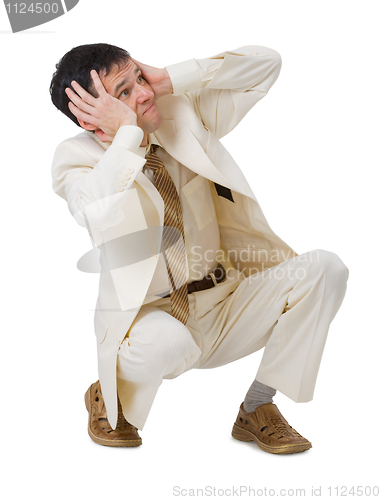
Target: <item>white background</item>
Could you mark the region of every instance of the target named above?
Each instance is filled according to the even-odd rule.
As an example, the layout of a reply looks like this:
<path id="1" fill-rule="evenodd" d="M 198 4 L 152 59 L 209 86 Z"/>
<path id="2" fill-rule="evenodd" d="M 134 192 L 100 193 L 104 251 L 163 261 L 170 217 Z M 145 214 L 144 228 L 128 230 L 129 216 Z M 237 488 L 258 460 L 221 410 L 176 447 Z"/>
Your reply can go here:
<path id="1" fill-rule="evenodd" d="M 36 498 L 40 499 L 173 498 L 173 487 L 192 488 L 216 487 L 216 497 L 219 489 L 246 486 L 258 489 L 305 488 L 309 498 L 312 488 L 322 487 L 322 498 L 328 498 L 328 486 L 376 485 L 379 453 L 380 275 L 380 209 L 378 201 L 380 188 L 380 14 L 377 1 L 239 1 L 194 0 L 187 5 L 178 1 L 119 1 L 83 0 L 66 16 L 24 33 L 11 34 L 4 6 L 0 5 L 1 186 L 2 246 L 1 449 L 5 499 Z M 195 57 L 199 59 L 248 44 L 269 46 L 282 54 L 282 72 L 271 91 L 223 142 L 245 174 L 273 230 L 300 254 L 319 247 L 337 253 L 350 270 L 347 295 L 330 329 L 313 402 L 298 405 L 278 392 L 275 401 L 289 422 L 314 444 L 309 452 L 281 457 L 260 451 L 256 445 L 234 441 L 230 433 L 240 405 L 255 375 L 262 353 L 258 353 L 226 366 L 211 370 L 194 370 L 162 384 L 142 434 L 143 446 L 135 449 L 115 449 L 95 445 L 87 435 L 87 414 L 82 397 L 89 385 L 98 378 L 93 318 L 99 276 L 81 273 L 76 267 L 77 260 L 92 247 L 87 232 L 71 218 L 65 201 L 52 193 L 50 172 L 51 160 L 58 142 L 81 131 L 51 105 L 48 88 L 57 61 L 74 46 L 103 41 L 124 47 L 139 61 L 160 67 Z"/>

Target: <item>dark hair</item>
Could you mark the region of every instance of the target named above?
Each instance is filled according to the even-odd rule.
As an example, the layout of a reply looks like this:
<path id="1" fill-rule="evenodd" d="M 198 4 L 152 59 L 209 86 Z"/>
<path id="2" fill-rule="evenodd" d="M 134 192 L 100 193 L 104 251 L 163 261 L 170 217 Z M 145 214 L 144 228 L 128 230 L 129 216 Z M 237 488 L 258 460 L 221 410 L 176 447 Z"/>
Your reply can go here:
<path id="1" fill-rule="evenodd" d="M 68 106 L 69 100 L 65 92 L 66 86 L 71 88 L 71 83 L 74 79 L 86 90 L 94 95 L 91 90 L 92 82 L 90 71 L 93 69 L 99 73 L 105 70 L 105 77 L 114 65 L 120 66 L 128 61 L 130 54 L 125 50 L 115 46 L 107 44 L 100 43 L 79 46 L 74 48 L 64 55 L 58 63 L 50 85 L 50 91 L 52 102 L 58 109 L 72 120 L 76 125 L 80 126 L 76 118 L 71 112 Z"/>

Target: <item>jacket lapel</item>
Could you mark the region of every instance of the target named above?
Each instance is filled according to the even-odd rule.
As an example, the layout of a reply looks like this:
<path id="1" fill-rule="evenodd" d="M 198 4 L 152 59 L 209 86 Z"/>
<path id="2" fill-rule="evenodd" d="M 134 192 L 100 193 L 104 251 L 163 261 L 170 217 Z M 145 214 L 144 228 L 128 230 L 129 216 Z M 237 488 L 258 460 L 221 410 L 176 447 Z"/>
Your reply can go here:
<path id="1" fill-rule="evenodd" d="M 256 200 L 256 199 L 250 187 L 238 166 L 229 154 L 219 142 L 215 144 L 214 138 L 207 141 L 207 149 L 205 152 L 199 141 L 195 136 L 189 126 L 185 125 L 176 130 L 176 128 L 174 120 L 163 120 L 163 124 L 154 134 L 164 149 L 174 158 L 180 163 L 196 173 L 216 183 Z M 215 159 L 215 163 L 210 160 L 209 151 Z M 224 166 L 223 172 L 217 167 Z M 217 160 L 220 155 L 220 161 Z"/>

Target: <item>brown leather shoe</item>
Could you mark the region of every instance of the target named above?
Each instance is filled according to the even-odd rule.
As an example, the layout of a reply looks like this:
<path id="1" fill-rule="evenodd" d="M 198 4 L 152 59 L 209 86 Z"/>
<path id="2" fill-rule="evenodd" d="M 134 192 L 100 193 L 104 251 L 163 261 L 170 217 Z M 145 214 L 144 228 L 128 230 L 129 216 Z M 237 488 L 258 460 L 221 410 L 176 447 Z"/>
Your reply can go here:
<path id="1" fill-rule="evenodd" d="M 311 443 L 294 430 L 283 417 L 275 404 L 265 404 L 257 407 L 255 411 L 247 414 L 243 409 L 243 403 L 242 403 L 235 423 L 232 430 L 232 436 L 237 439 L 243 441 L 255 441 L 260 448 L 267 452 L 278 454 L 287 454 L 306 451 L 312 447 Z"/>
<path id="2" fill-rule="evenodd" d="M 107 415 L 99 380 L 90 386 L 85 395 L 85 401 L 86 407 L 89 413 L 88 428 L 88 432 L 90 437 L 95 443 L 106 446 L 121 447 L 135 447 L 142 444 L 142 440 L 139 435 L 136 427 L 132 425 L 124 418 L 120 402 L 118 397 L 118 415 L 117 426 L 114 431 L 107 420 Z"/>

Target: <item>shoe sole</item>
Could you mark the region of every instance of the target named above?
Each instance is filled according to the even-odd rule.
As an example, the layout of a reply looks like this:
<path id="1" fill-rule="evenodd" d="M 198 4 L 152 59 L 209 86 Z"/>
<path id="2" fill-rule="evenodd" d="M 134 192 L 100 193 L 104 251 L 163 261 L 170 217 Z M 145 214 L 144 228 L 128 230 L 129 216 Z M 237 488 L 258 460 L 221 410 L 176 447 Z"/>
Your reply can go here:
<path id="1" fill-rule="evenodd" d="M 274 447 L 267 445 L 259 440 L 254 434 L 249 431 L 241 428 L 234 423 L 232 431 L 232 435 L 235 439 L 246 442 L 251 442 L 253 441 L 264 451 L 275 454 L 289 454 L 301 452 L 305 451 L 313 447 L 310 443 L 289 445 L 280 447 Z"/>
<path id="2" fill-rule="evenodd" d="M 88 423 L 88 433 L 91 439 L 96 443 L 100 445 L 114 447 L 136 447 L 142 444 L 142 439 L 136 440 L 122 440 L 124 441 L 109 440 L 97 437 L 91 430 L 90 425 L 91 416 L 90 409 L 91 405 L 90 404 L 90 388 L 85 394 L 85 405 L 87 410 L 89 414 Z"/>

